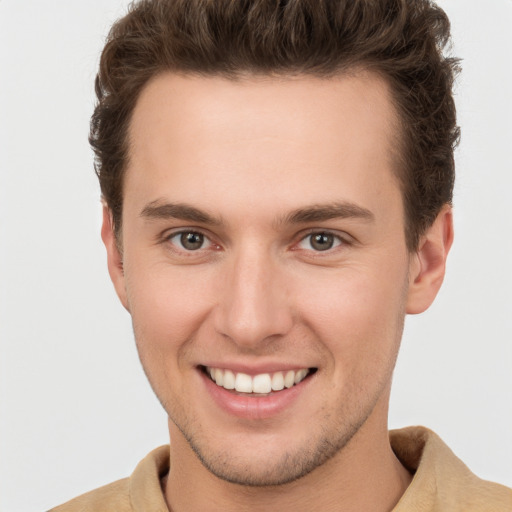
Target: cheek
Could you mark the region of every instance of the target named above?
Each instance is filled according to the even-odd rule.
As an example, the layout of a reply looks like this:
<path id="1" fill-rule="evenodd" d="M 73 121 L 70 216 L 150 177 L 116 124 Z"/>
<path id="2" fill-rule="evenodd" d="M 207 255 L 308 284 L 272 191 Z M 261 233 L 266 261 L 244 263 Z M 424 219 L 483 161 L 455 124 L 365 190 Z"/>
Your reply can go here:
<path id="1" fill-rule="evenodd" d="M 140 351 L 155 359 L 164 362 L 162 357 L 185 350 L 200 328 L 212 305 L 210 287 L 206 285 L 210 280 L 202 273 L 172 267 L 158 264 L 149 267 L 142 272 L 139 267 L 137 272 L 130 272 L 130 265 L 126 269 L 127 293 L 138 347 Z M 174 360 L 168 359 L 165 364 L 172 364 Z"/>
<path id="2" fill-rule="evenodd" d="M 202 319 L 207 315 L 208 308 L 203 279 L 190 279 L 187 273 L 178 270 L 170 273 L 169 268 L 154 268 L 144 272 L 130 273 L 129 266 L 126 271 L 127 281 L 127 292 L 137 348 L 143 368 L 152 387 L 166 411 L 176 414 L 184 414 L 182 410 L 183 405 L 178 397 L 186 395 L 187 389 L 183 377 L 190 369 L 190 352 L 202 323 Z"/>
<path id="3" fill-rule="evenodd" d="M 398 271 L 384 278 L 374 275 L 366 269 L 346 269 L 341 272 L 309 282 L 309 292 L 296 292 L 301 301 L 299 307 L 302 317 L 331 355 L 331 364 L 335 365 L 335 370 L 345 374 L 354 372 L 367 374 L 385 365 L 384 361 L 391 361 L 396 355 L 401 336 L 405 311 L 405 292 L 403 271 Z M 315 287 L 311 289 L 311 282 L 315 282 Z"/>

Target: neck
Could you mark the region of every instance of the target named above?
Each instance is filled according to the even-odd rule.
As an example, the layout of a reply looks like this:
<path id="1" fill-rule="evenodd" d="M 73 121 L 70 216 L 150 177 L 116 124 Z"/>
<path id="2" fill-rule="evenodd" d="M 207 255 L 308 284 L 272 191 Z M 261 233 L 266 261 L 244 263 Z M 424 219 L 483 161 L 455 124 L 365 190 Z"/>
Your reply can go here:
<path id="1" fill-rule="evenodd" d="M 249 510 L 255 512 L 273 510 L 284 512 L 318 510 L 325 512 L 354 512 L 362 510 L 374 512 L 387 512 L 393 509 L 411 481 L 411 476 L 398 460 L 391 449 L 386 425 L 380 426 L 374 424 L 381 414 L 373 414 L 348 444 L 330 460 L 299 480 L 282 486 L 262 487 L 243 486 L 223 481 L 212 474 L 203 466 L 179 432 L 172 428 L 171 459 L 171 468 L 164 486 L 167 503 L 172 512 L 191 512 L 207 510 L 213 512 L 225 512 Z"/>

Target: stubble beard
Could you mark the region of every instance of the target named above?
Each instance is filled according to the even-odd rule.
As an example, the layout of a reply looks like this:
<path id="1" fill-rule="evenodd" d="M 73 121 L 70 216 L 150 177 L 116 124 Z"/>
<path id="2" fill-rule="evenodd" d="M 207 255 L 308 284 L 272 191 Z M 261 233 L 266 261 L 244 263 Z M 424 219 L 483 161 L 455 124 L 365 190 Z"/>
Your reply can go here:
<path id="1" fill-rule="evenodd" d="M 342 421 L 328 429 L 321 427 L 319 432 L 310 438 L 307 443 L 294 447 L 294 452 L 286 451 L 270 457 L 263 463 L 249 460 L 247 456 L 238 457 L 231 452 L 220 451 L 212 452 L 208 442 L 201 433 L 191 424 L 187 422 L 183 424 L 175 418 L 173 414 L 169 414 L 170 420 L 178 429 L 203 466 L 212 474 L 222 480 L 230 483 L 248 487 L 272 487 L 290 484 L 304 477 L 326 463 L 346 447 L 371 415 L 382 393 L 378 393 L 365 410 L 359 410 L 356 421 L 350 423 Z M 354 418 L 354 411 L 346 411 L 346 414 L 339 414 L 343 418 Z M 168 413 L 172 413 L 173 409 L 162 404 Z M 328 418 L 322 418 L 325 422 L 320 421 L 320 425 L 329 423 Z"/>
<path id="2" fill-rule="evenodd" d="M 345 392 L 345 400 L 340 400 L 340 410 L 337 415 L 339 419 L 333 426 L 331 416 L 335 411 L 324 411 L 319 413 L 312 421 L 318 425 L 318 429 L 304 442 L 290 450 L 270 455 L 265 461 L 256 462 L 245 454 L 240 455 L 230 450 L 211 449 L 211 444 L 198 422 L 190 418 L 180 406 L 172 400 L 166 400 L 149 374 L 139 346 L 139 357 L 144 371 L 155 394 L 167 414 L 169 419 L 179 431 L 192 451 L 204 467 L 214 476 L 226 482 L 252 488 L 281 486 L 292 483 L 304 477 L 328 461 L 345 448 L 371 415 L 386 385 L 381 385 L 372 396 L 361 397 L 361 390 L 352 389 Z M 354 396 L 361 398 L 360 403 L 354 403 Z M 175 442 L 171 438 L 171 445 Z"/>
<path id="3" fill-rule="evenodd" d="M 217 478 L 230 483 L 248 487 L 272 487 L 290 484 L 304 477 L 323 465 L 342 451 L 362 428 L 375 410 L 380 399 L 389 400 L 390 387 L 404 326 L 405 316 L 405 301 L 398 315 L 398 321 L 394 351 L 389 355 L 390 359 L 386 372 L 373 390 L 362 390 L 360 381 L 353 389 L 346 390 L 344 400 L 340 400 L 340 410 L 337 411 L 338 421 L 332 426 L 330 417 L 335 411 L 326 412 L 313 419 L 320 426 L 319 431 L 300 446 L 295 446 L 293 452 L 286 451 L 268 459 L 263 463 L 251 464 L 251 460 L 226 451 L 211 452 L 207 438 L 201 431 L 201 427 L 189 419 L 183 410 L 176 415 L 179 406 L 165 401 L 154 385 L 145 365 L 139 347 L 139 356 L 144 370 L 152 388 L 171 421 L 181 433 L 184 439 L 204 467 Z M 354 403 L 354 397 L 359 397 L 358 403 Z M 321 425 L 330 425 L 329 429 Z"/>
<path id="4" fill-rule="evenodd" d="M 344 399 L 340 400 L 338 410 L 322 411 L 310 421 L 318 426 L 317 430 L 311 433 L 306 442 L 294 445 L 293 449 L 270 455 L 263 461 L 254 461 L 246 453 L 238 454 L 232 450 L 212 449 L 211 443 L 198 422 L 190 418 L 179 405 L 165 400 L 154 385 L 141 358 L 142 366 L 155 393 L 170 420 L 179 431 L 190 448 L 201 463 L 211 474 L 226 482 L 252 488 L 280 486 L 293 483 L 309 474 L 329 461 L 344 449 L 365 424 L 375 410 L 379 400 L 389 397 L 390 384 L 399 346 L 387 373 L 373 390 L 367 390 L 351 388 L 344 391 Z M 332 422 L 333 413 L 339 418 L 336 422 Z"/>

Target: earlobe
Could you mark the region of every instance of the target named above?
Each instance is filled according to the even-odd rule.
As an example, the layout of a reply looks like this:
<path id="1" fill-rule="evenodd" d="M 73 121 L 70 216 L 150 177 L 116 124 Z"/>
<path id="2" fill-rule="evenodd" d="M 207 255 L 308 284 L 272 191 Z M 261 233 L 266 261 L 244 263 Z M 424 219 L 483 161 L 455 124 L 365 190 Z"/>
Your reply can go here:
<path id="1" fill-rule="evenodd" d="M 129 311 L 126 293 L 122 254 L 115 235 L 112 214 L 108 206 L 103 205 L 103 219 L 102 223 L 101 236 L 107 252 L 107 261 L 109 274 L 113 283 L 114 287 L 119 298 L 124 307 Z"/>
<path id="2" fill-rule="evenodd" d="M 440 212 L 434 222 L 422 237 L 417 252 L 411 255 L 408 297 L 405 311 L 409 314 L 419 314 L 426 310 L 433 302 L 442 284 L 444 277 L 447 257 L 453 241 L 453 219 L 452 210 L 449 205 L 445 205 Z"/>

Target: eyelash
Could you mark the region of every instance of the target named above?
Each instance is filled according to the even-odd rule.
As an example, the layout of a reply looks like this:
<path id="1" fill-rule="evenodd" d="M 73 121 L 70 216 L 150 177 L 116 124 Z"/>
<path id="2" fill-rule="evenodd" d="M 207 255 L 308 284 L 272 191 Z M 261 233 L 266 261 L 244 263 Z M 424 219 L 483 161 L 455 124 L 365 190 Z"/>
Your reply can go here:
<path id="1" fill-rule="evenodd" d="M 311 231 L 301 238 L 295 246 L 297 246 L 304 243 L 308 243 L 312 251 L 319 254 L 324 253 L 329 253 L 341 246 L 350 244 L 347 240 L 341 236 L 337 234 L 327 230 L 315 230 Z M 314 241 L 314 237 L 328 237 L 332 239 L 333 246 L 323 249 L 316 250 L 312 248 Z"/>
<path id="2" fill-rule="evenodd" d="M 307 250 L 319 255 L 323 253 L 329 254 L 341 246 L 348 246 L 352 244 L 347 238 L 328 230 L 312 230 L 307 233 L 302 235 L 298 242 L 293 244 L 292 250 Z M 182 230 L 168 234 L 163 237 L 163 242 L 178 248 L 176 250 L 191 255 L 196 252 L 209 249 L 211 247 L 217 250 L 221 247 L 214 243 L 208 235 L 198 230 L 191 229 L 187 230 Z M 315 250 L 312 246 L 314 236 L 332 237 L 333 245 L 323 250 Z M 193 235 L 201 237 L 203 243 L 196 249 L 188 249 L 183 246 L 182 237 L 185 235 Z M 308 238 L 310 248 L 298 247 L 304 243 L 308 243 Z M 182 239 L 178 242 L 172 242 L 173 239 L 177 239 L 179 237 Z M 209 246 L 204 247 L 205 241 Z M 177 247 L 178 243 L 182 247 Z"/>
<path id="3" fill-rule="evenodd" d="M 182 240 L 180 240 L 181 247 L 177 250 L 187 253 L 192 253 L 197 252 L 205 248 L 203 246 L 205 242 L 208 243 L 208 246 L 213 246 L 217 248 L 220 247 L 214 243 L 209 236 L 205 234 L 200 231 L 191 229 L 189 230 L 183 230 L 176 232 L 170 233 L 165 236 L 163 242 L 169 243 L 173 246 L 179 245 L 177 243 L 173 243 L 172 240 L 177 238 L 181 238 L 185 235 L 193 235 L 201 237 L 203 242 L 196 250 L 188 249 L 183 246 Z"/>

